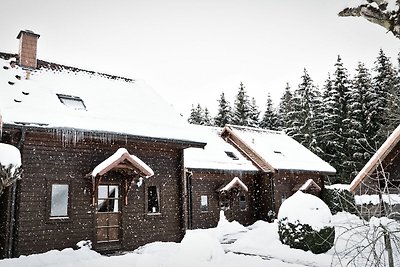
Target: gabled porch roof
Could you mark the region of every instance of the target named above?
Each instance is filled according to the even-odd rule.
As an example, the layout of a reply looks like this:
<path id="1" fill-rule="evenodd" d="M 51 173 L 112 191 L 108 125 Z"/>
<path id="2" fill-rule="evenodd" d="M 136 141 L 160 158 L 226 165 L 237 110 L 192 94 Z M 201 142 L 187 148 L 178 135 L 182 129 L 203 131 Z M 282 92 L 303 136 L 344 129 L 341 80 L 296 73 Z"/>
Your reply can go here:
<path id="1" fill-rule="evenodd" d="M 124 148 L 119 148 L 116 152 L 105 160 L 95 167 L 90 175 L 93 177 L 100 176 L 104 175 L 111 170 L 115 169 L 132 170 L 136 172 L 141 176 L 146 177 L 150 177 L 154 175 L 154 171 L 150 167 L 137 157 L 133 155 L 129 154 L 129 152 Z"/>

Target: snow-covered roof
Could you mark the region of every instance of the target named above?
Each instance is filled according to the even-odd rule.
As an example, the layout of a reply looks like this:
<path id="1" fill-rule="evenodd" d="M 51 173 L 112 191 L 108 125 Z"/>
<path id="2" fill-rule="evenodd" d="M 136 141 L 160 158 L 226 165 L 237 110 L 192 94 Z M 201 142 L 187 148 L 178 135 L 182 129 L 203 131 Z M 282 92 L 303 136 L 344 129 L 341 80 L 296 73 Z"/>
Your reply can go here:
<path id="1" fill-rule="evenodd" d="M 376 205 L 380 203 L 380 198 L 378 194 L 370 195 L 365 194 L 363 195 L 355 195 L 355 201 L 356 205 L 367 205 L 369 204 Z M 383 202 L 392 205 L 396 205 L 400 204 L 400 195 L 398 194 L 381 194 Z"/>
<path id="2" fill-rule="evenodd" d="M 400 139 L 400 124 L 387 139 L 370 159 L 357 175 L 353 180 L 350 185 L 350 191 L 354 192 L 354 191 L 363 180 L 375 170 L 375 169 L 386 157 L 398 143 Z"/>
<path id="3" fill-rule="evenodd" d="M 321 187 L 312 179 L 308 179 L 305 183 L 301 184 L 301 183 L 295 186 L 292 191 L 306 191 L 311 188 L 314 187 L 317 191 L 321 191 Z"/>
<path id="4" fill-rule="evenodd" d="M 250 127 L 227 125 L 223 131 L 224 137 L 234 140 L 230 137 L 234 136 L 241 144 L 236 144 L 237 147 L 245 146 L 246 149 L 251 152 L 250 159 L 263 161 L 270 171 L 283 170 L 290 170 L 309 171 L 332 174 L 336 172 L 334 168 L 295 140 L 284 133 L 279 131 L 274 131 Z"/>
<path id="5" fill-rule="evenodd" d="M 226 191 L 228 191 L 232 189 L 236 185 L 240 187 L 245 191 L 247 192 L 248 191 L 248 187 L 237 177 L 234 177 L 230 182 L 218 189 L 219 192 Z"/>
<path id="6" fill-rule="evenodd" d="M 94 169 L 91 174 L 91 176 L 95 177 L 98 175 L 103 175 L 112 169 L 117 168 L 119 164 L 123 164 L 125 161 L 129 163 L 128 167 L 125 163 L 124 166 L 126 168 L 132 168 L 138 171 L 140 175 L 147 177 L 154 176 L 154 171 L 150 167 L 137 157 L 133 155 L 129 154 L 129 152 L 124 148 L 119 148 L 116 152 L 98 165 Z"/>
<path id="7" fill-rule="evenodd" d="M 197 169 L 209 169 L 230 170 L 253 171 L 258 171 L 257 167 L 253 165 L 251 161 L 246 158 L 233 146 L 223 140 L 220 135 L 222 128 L 196 125 L 191 125 L 193 131 L 200 137 L 204 138 L 207 144 L 204 149 L 198 148 L 188 148 L 184 150 L 184 164 L 186 168 Z"/>
<path id="8" fill-rule="evenodd" d="M 162 139 L 202 143 L 203 139 L 195 139 L 181 116 L 151 88 L 144 81 L 130 79 L 88 71 L 47 62 L 41 62 L 38 69 L 27 71 L 17 65 L 13 68 L 10 63 L 16 59 L 10 58 L 10 54 L 0 53 L 0 103 L 2 119 L 5 124 L 18 124 L 54 128 L 70 128 L 88 131 L 108 132 Z"/>

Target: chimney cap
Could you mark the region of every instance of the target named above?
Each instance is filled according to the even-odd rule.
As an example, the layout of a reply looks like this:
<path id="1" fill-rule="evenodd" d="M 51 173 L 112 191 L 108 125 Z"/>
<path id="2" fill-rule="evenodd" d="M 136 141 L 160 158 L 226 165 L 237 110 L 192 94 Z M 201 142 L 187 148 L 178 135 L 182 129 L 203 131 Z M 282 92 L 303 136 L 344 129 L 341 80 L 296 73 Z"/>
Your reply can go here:
<path id="1" fill-rule="evenodd" d="M 33 32 L 34 31 L 28 30 L 21 30 L 18 35 L 17 38 L 18 39 L 20 39 L 22 35 L 22 34 L 26 34 L 34 36 L 38 38 L 40 37 L 40 35 Z"/>

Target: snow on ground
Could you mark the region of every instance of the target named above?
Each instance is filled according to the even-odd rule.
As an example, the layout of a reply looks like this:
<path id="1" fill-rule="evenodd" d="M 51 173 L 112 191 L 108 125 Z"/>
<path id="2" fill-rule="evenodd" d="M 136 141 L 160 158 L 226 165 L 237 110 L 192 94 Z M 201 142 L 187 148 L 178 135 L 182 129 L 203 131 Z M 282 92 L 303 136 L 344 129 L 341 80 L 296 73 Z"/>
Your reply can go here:
<path id="1" fill-rule="evenodd" d="M 349 213 L 342 212 L 332 216 L 332 223 L 335 227 L 337 240 L 335 247 L 323 254 L 318 255 L 289 247 L 280 243 L 277 231 L 277 222 L 269 223 L 262 221 L 258 221 L 249 227 L 245 227 L 236 222 L 228 222 L 223 215 L 217 227 L 203 230 L 189 230 L 181 243 L 167 242 L 154 242 L 122 255 L 104 256 L 85 247 L 78 250 L 66 249 L 59 251 L 54 250 L 46 253 L 19 257 L 21 258 L 0 260 L 0 267 L 56 267 L 65 267 L 69 266 L 78 267 L 107 267 L 111 266 L 116 267 L 178 267 L 182 266 L 199 267 L 238 267 L 246 266 L 259 267 L 263 266 L 284 267 L 292 267 L 313 266 L 317 267 L 332 266 L 365 266 L 365 259 L 361 258 L 352 261 L 353 257 L 367 241 L 364 237 L 367 232 L 371 232 L 371 227 L 383 222 L 387 225 L 388 221 L 375 219 L 370 224 Z M 400 259 L 398 250 L 394 262 L 398 264 Z M 390 221 L 396 227 L 400 229 L 399 222 Z M 368 255 L 368 248 L 363 254 Z M 348 248 L 357 248 L 352 251 Z"/>

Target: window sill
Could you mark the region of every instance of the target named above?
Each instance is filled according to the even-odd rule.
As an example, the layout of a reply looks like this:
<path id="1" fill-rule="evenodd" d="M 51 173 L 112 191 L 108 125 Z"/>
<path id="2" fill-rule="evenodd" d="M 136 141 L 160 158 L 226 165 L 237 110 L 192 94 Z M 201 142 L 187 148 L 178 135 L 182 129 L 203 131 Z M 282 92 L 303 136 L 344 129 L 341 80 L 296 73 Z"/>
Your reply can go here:
<path id="1" fill-rule="evenodd" d="M 50 217 L 47 219 L 47 223 L 58 223 L 71 222 L 71 218 L 69 217 Z"/>
<path id="2" fill-rule="evenodd" d="M 145 215 L 152 216 L 159 216 L 163 215 L 159 212 L 157 213 L 148 213 Z"/>

